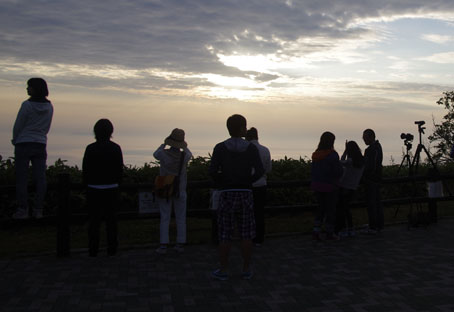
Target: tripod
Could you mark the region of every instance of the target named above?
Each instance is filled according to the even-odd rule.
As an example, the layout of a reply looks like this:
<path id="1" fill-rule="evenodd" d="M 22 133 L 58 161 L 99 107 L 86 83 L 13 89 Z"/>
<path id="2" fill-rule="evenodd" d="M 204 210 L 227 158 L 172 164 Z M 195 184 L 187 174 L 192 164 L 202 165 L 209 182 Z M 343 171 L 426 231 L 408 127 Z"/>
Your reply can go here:
<path id="1" fill-rule="evenodd" d="M 425 127 L 422 126 L 426 123 L 423 121 L 417 121 L 414 123 L 418 125 L 419 141 L 414 157 L 412 161 L 409 155 L 409 151 L 411 148 L 411 144 L 409 143 L 414 137 L 410 134 L 402 134 L 400 138 L 405 138 L 405 145 L 407 148 L 407 152 L 403 159 L 397 173 L 399 173 L 405 162 L 407 165 L 409 170 L 408 173 L 409 177 L 415 176 L 417 174 L 421 157 L 421 152 L 424 151 L 428 160 L 432 167 L 431 170 L 432 174 L 439 177 L 439 172 L 434 161 L 433 160 L 425 146 L 422 143 L 422 134 L 424 134 Z M 410 210 L 408 216 L 408 228 L 412 224 L 416 226 L 420 224 L 427 226 L 429 221 L 429 216 L 423 212 L 420 203 L 418 206 L 418 210 L 415 217 L 413 213 L 413 205 L 414 199 L 417 194 L 417 189 L 415 180 L 412 180 L 413 186 L 413 192 L 411 196 L 410 206 Z M 396 218 L 399 209 L 399 206 L 394 214 Z"/>
<path id="2" fill-rule="evenodd" d="M 412 162 L 409 168 L 410 169 L 409 174 L 411 176 L 416 174 L 418 170 L 420 159 L 421 150 L 422 151 L 424 151 L 433 169 L 437 174 L 439 173 L 435 163 L 424 145 L 422 143 L 422 134 L 424 134 L 425 127 L 422 126 L 426 123 L 423 121 L 417 121 L 414 123 L 418 125 L 419 139 L 419 143 L 416 150 L 413 161 Z"/>
<path id="3" fill-rule="evenodd" d="M 411 171 L 412 163 L 410 155 L 410 151 L 412 147 L 411 140 L 409 139 L 405 139 L 404 144 L 406 147 L 406 153 L 403 158 L 397 172 L 397 176 L 399 175 L 400 171 L 404 165 L 405 163 L 407 168 L 408 166 L 409 172 Z M 401 136 L 401 138 L 403 134 L 404 135 L 403 133 Z"/>

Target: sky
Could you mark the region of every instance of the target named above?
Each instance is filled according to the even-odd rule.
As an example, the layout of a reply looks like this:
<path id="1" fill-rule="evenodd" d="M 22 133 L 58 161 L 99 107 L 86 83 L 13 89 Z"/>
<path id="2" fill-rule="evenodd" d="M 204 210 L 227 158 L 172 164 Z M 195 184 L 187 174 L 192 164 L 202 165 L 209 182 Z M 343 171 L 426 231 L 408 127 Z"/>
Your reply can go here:
<path id="1" fill-rule="evenodd" d="M 113 140 L 122 146 L 125 164 L 135 166 L 154 161 L 152 154 L 175 127 L 184 129 L 189 147 L 195 156 L 208 157 L 215 144 L 228 138 L 225 122 L 230 115 L 237 113 L 246 116 L 249 125 L 258 128 L 260 142 L 269 147 L 273 159 L 311 157 L 324 130 L 336 134 L 336 149 L 342 153 L 345 140 L 356 140 L 364 151 L 362 133 L 365 128 L 373 128 L 383 147 L 385 164 L 401 162 L 403 149 L 400 133 L 419 134 L 414 121 L 427 121 L 422 143 L 429 147 L 427 137 L 433 130 L 433 121 L 440 122 L 445 111 L 435 103 L 447 91 L 454 90 L 454 6 L 451 0 L 402 0 L 394 1 L 372 0 L 284 0 L 222 0 L 166 0 L 90 1 L 48 0 L 1 0 L 0 5 L 0 155 L 4 158 L 13 156 L 15 148 L 11 145 L 12 127 L 22 101 L 26 100 L 26 81 L 32 77 L 42 77 L 48 82 L 50 99 L 54 106 L 54 117 L 48 137 L 48 165 L 59 158 L 71 165 L 80 165 L 86 145 L 94 141 L 92 128 L 99 118 L 109 118 L 114 124 Z"/>

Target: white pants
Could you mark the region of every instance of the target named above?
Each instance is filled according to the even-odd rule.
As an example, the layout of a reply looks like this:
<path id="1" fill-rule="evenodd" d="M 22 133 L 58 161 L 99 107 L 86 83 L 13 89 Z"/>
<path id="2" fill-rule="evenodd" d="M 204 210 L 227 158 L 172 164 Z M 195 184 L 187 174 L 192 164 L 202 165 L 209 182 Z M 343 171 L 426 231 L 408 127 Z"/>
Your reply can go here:
<path id="1" fill-rule="evenodd" d="M 186 244 L 186 209 L 187 211 L 186 202 L 187 196 L 186 192 L 180 192 L 180 196 L 177 198 L 173 197 L 168 200 L 166 199 L 159 198 L 160 218 L 160 244 L 169 244 L 169 228 L 171 216 L 171 210 L 173 205 L 175 213 L 175 218 L 177 230 L 177 234 L 176 241 L 179 244 Z"/>

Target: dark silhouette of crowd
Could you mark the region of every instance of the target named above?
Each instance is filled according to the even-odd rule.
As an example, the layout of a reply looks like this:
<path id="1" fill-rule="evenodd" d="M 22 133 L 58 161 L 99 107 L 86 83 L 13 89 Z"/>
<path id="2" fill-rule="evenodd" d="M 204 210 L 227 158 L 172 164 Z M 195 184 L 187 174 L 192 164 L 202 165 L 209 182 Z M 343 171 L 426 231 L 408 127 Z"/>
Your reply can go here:
<path id="1" fill-rule="evenodd" d="M 240 239 L 240 247 L 243 260 L 241 275 L 242 279 L 251 279 L 254 275 L 251 265 L 253 246 L 261 247 L 265 239 L 265 208 L 267 189 L 267 175 L 271 170 L 271 157 L 269 149 L 258 142 L 258 130 L 253 127 L 248 130 L 246 117 L 235 113 L 227 119 L 226 125 L 230 137 L 215 145 L 210 162 L 209 173 L 215 184 L 217 226 L 219 245 L 218 249 L 219 267 L 210 274 L 217 280 L 229 280 L 229 256 L 235 231 Z M 367 147 L 363 155 L 357 143 L 353 141 L 345 141 L 345 150 L 340 158 L 334 147 L 335 135 L 327 131 L 322 134 L 318 145 L 312 156 L 311 187 L 318 202 L 312 237 L 316 241 L 335 241 L 341 238 L 356 235 L 350 208 L 350 204 L 361 181 L 365 184 L 369 226 L 361 232 L 372 236 L 381 232 L 384 226 L 384 218 L 380 198 L 383 152 L 372 128 L 363 131 L 363 139 Z M 107 252 L 111 257 L 117 253 L 118 248 L 116 211 L 118 207 L 118 199 L 123 170 L 123 157 L 121 147 L 111 139 L 115 126 L 107 119 L 99 119 L 94 126 L 95 142 L 87 145 L 83 158 L 83 179 L 86 189 L 89 218 L 89 256 L 96 257 L 99 251 L 100 223 L 106 221 Z M 36 191 L 32 214 L 36 218 L 42 218 L 43 201 L 46 190 L 46 145 L 53 114 L 53 106 L 47 98 L 49 93 L 46 82 L 40 78 L 31 78 L 27 83 L 27 92 L 30 97 L 22 103 L 14 125 L 12 143 L 15 147 L 17 211 L 13 214 L 13 219 L 24 219 L 30 216 L 27 189 L 28 168 L 31 162 Z M 160 174 L 154 183 L 160 212 L 160 244 L 155 253 L 165 255 L 169 248 L 169 227 L 172 209 L 175 214 L 177 232 L 174 251 L 184 252 L 186 241 L 186 205 L 187 165 L 192 156 L 185 139 L 185 130 L 174 128 L 152 155 L 160 162 Z"/>

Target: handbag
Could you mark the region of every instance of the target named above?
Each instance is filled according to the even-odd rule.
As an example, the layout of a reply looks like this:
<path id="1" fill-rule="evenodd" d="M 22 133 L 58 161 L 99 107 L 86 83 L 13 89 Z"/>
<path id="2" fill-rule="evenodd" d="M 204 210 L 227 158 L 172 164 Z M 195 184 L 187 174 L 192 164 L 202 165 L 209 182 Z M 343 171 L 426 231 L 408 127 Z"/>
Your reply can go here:
<path id="1" fill-rule="evenodd" d="M 166 175 L 162 176 L 156 176 L 154 183 L 154 191 L 155 195 L 161 198 L 165 198 L 167 199 L 174 195 L 175 190 L 174 187 L 175 180 L 176 176 L 174 175 Z"/>
<path id="2" fill-rule="evenodd" d="M 170 197 L 179 197 L 179 187 L 180 181 L 179 176 L 180 176 L 184 160 L 185 152 L 182 152 L 180 159 L 178 171 L 178 175 L 162 175 L 156 176 L 154 183 L 154 193 L 157 197 L 162 198 L 169 200 Z"/>

